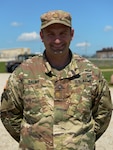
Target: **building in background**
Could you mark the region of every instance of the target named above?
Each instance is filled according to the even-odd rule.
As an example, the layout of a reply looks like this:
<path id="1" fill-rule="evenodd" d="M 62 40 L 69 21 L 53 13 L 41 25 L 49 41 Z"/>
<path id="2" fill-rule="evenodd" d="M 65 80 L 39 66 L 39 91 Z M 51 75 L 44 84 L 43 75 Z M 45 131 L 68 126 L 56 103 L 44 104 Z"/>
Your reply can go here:
<path id="1" fill-rule="evenodd" d="M 96 51 L 96 54 L 97 58 L 113 58 L 113 48 L 112 47 L 110 48 L 103 48 L 102 50 Z"/>
<path id="2" fill-rule="evenodd" d="M 8 59 L 6 58 L 11 59 L 9 58 L 15 59 L 18 55 L 23 54 L 30 54 L 30 49 L 28 48 L 11 48 L 13 49 L 8 49 L 0 50 L 0 58 L 3 58 Z"/>

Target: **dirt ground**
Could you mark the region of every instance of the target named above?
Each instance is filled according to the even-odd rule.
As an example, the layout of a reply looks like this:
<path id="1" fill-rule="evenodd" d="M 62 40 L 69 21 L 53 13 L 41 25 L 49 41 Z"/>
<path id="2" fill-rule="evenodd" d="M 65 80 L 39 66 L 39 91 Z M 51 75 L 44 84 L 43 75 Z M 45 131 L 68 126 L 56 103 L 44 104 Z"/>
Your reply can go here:
<path id="1" fill-rule="evenodd" d="M 108 128 L 101 138 L 96 142 L 96 150 L 113 150 L 113 116 L 112 118 Z M 1 124 L 1 119 L 0 122 L 0 150 L 18 150 L 18 144 L 9 134 L 5 129 L 2 123 Z M 6 81 L 8 78 L 10 74 L 0 74 L 0 96 L 2 92 L 5 85 Z M 113 88 L 110 88 L 112 99 L 113 101 Z"/>

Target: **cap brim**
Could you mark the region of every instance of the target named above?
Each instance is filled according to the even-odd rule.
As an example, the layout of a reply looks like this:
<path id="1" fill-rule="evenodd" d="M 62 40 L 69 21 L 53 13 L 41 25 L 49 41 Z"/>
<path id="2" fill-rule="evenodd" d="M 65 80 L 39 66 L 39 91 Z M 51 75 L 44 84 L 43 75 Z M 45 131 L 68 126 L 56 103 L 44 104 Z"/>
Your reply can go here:
<path id="1" fill-rule="evenodd" d="M 41 29 L 46 28 L 48 26 L 56 23 L 65 25 L 66 26 L 71 27 L 71 24 L 67 22 L 65 22 L 61 20 L 51 20 L 51 21 L 45 24 L 46 25 L 41 25 Z"/>

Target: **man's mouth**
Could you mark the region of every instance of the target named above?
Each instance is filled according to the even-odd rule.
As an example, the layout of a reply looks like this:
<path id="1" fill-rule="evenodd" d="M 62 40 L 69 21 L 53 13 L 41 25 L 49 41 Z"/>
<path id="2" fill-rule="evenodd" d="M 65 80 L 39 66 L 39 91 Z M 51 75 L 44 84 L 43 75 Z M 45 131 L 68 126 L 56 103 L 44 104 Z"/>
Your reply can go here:
<path id="1" fill-rule="evenodd" d="M 57 51 L 61 51 L 60 50 L 62 51 L 64 49 L 64 45 L 59 45 L 57 46 L 52 46 L 53 49 Z"/>

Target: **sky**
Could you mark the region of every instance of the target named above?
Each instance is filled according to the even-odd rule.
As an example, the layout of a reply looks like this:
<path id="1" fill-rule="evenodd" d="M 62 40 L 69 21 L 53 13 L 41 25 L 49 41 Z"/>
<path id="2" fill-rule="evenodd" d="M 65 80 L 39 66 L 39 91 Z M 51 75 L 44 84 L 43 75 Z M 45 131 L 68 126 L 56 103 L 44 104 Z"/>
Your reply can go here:
<path id="1" fill-rule="evenodd" d="M 78 54 L 81 55 L 85 55 L 90 56 L 95 55 L 97 50 L 101 50 L 104 48 L 113 47 L 113 0 L 56 0 L 58 1 L 50 0 L 4 0 L 0 2 L 0 50 L 25 47 L 26 48 L 30 48 L 31 52 L 33 53 L 37 53 L 41 52 L 41 54 L 44 50 L 44 46 L 42 42 L 39 35 L 41 22 L 40 21 L 40 16 L 47 11 L 60 9 L 66 11 L 70 13 L 72 17 L 72 25 L 74 29 L 74 36 L 71 43 L 70 47 L 73 52 Z"/>

